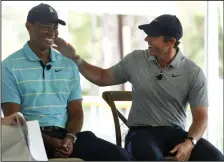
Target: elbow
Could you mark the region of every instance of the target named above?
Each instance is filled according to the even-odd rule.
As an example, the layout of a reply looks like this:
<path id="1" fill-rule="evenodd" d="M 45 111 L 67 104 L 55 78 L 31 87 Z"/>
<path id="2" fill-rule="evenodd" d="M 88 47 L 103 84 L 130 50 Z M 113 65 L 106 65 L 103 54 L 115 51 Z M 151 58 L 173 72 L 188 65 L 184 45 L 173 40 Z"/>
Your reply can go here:
<path id="1" fill-rule="evenodd" d="M 108 75 L 106 69 L 102 69 L 100 73 L 100 77 L 98 78 L 98 82 L 96 84 L 97 86 L 102 87 L 108 86 L 108 79 L 109 81 Z"/>

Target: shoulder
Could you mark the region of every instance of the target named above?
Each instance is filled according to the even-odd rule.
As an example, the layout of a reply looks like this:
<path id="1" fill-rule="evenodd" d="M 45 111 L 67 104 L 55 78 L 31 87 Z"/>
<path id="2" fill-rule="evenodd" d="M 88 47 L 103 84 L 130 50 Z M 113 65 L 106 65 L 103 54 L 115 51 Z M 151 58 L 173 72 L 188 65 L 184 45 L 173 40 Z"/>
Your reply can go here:
<path id="1" fill-rule="evenodd" d="M 205 78 L 206 80 L 205 75 L 202 68 L 198 66 L 195 62 L 190 59 L 186 57 L 185 58 L 183 61 L 182 68 L 185 69 L 185 70 L 187 74 L 190 79 L 191 80 L 195 80 L 193 79 L 197 78 L 201 80 L 205 80 Z"/>
<path id="2" fill-rule="evenodd" d="M 6 58 L 2 61 L 2 66 L 5 67 L 11 68 L 16 65 L 19 64 L 21 64 L 25 59 L 26 61 L 26 57 L 24 55 L 23 49 L 20 49 L 11 54 Z"/>
<path id="3" fill-rule="evenodd" d="M 149 57 L 148 50 L 135 50 L 131 52 L 125 56 L 122 60 L 122 61 L 131 62 L 133 62 L 131 63 L 138 61 L 136 60 L 141 60 L 142 58 Z"/>

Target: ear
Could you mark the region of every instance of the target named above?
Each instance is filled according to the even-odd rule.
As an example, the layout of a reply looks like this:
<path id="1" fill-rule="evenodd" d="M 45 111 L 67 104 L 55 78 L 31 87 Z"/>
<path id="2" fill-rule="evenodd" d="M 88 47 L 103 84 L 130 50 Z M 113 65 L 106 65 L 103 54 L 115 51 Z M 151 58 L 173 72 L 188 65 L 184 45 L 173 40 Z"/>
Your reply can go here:
<path id="1" fill-rule="evenodd" d="M 176 39 L 174 38 L 169 38 L 168 43 L 169 45 L 173 47 L 175 45 L 176 41 Z"/>
<path id="2" fill-rule="evenodd" d="M 26 25 L 26 29 L 28 30 L 29 33 L 31 31 L 32 25 L 30 22 L 26 22 L 25 27 Z"/>

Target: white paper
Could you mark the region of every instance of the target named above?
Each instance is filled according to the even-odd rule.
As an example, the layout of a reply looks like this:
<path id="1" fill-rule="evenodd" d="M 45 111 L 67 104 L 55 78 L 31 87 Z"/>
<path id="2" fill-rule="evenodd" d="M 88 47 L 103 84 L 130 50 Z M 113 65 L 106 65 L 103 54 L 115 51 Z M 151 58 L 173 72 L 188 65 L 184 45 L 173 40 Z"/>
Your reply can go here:
<path id="1" fill-rule="evenodd" d="M 1 141 L 2 147 L 1 145 L 2 153 L 2 160 L 5 161 L 29 161 L 30 157 L 30 153 L 28 148 L 23 137 L 20 133 L 20 129 L 18 126 L 14 126 L 2 125 L 2 143 Z"/>
<path id="2" fill-rule="evenodd" d="M 40 129 L 39 123 L 37 120 L 33 121 L 26 121 L 21 113 L 17 113 L 23 118 L 23 125 L 21 124 L 19 119 L 17 117 L 17 121 L 18 125 L 14 126 L 2 125 L 2 160 L 5 161 L 48 161 Z"/>
<path id="3" fill-rule="evenodd" d="M 27 124 L 28 130 L 28 134 L 29 148 L 33 159 L 35 159 L 37 161 L 48 161 L 48 160 L 45 149 L 41 133 L 39 126 L 39 122 L 36 120 L 34 121 L 28 121 Z"/>

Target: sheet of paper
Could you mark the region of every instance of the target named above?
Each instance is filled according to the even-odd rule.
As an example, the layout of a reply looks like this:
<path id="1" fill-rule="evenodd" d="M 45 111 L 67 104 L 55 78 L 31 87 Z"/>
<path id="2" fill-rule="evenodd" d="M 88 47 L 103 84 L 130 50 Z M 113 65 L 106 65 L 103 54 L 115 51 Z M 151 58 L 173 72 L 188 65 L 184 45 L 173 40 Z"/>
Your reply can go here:
<path id="1" fill-rule="evenodd" d="M 5 161 L 25 161 L 29 161 L 31 155 L 30 154 L 29 150 L 21 133 L 20 134 L 20 129 L 18 126 L 14 126 L 2 125 L 2 129 L 1 133 L 2 137 L 1 147 L 2 155 L 2 160 Z"/>
<path id="2" fill-rule="evenodd" d="M 17 125 L 13 126 L 3 125 L 2 128 L 2 157 L 4 161 L 9 161 L 7 160 L 13 161 L 17 160 L 22 161 L 48 161 L 47 155 L 45 149 L 41 133 L 39 123 L 37 120 L 33 121 L 26 121 L 22 114 L 18 113 L 22 118 L 23 120 L 21 124 L 19 118 L 17 118 Z"/>
<path id="3" fill-rule="evenodd" d="M 33 158 L 37 161 L 48 161 L 48 160 L 44 145 L 41 133 L 39 126 L 39 122 L 36 120 L 34 121 L 27 121 L 28 135 L 29 147 L 32 157 Z"/>

